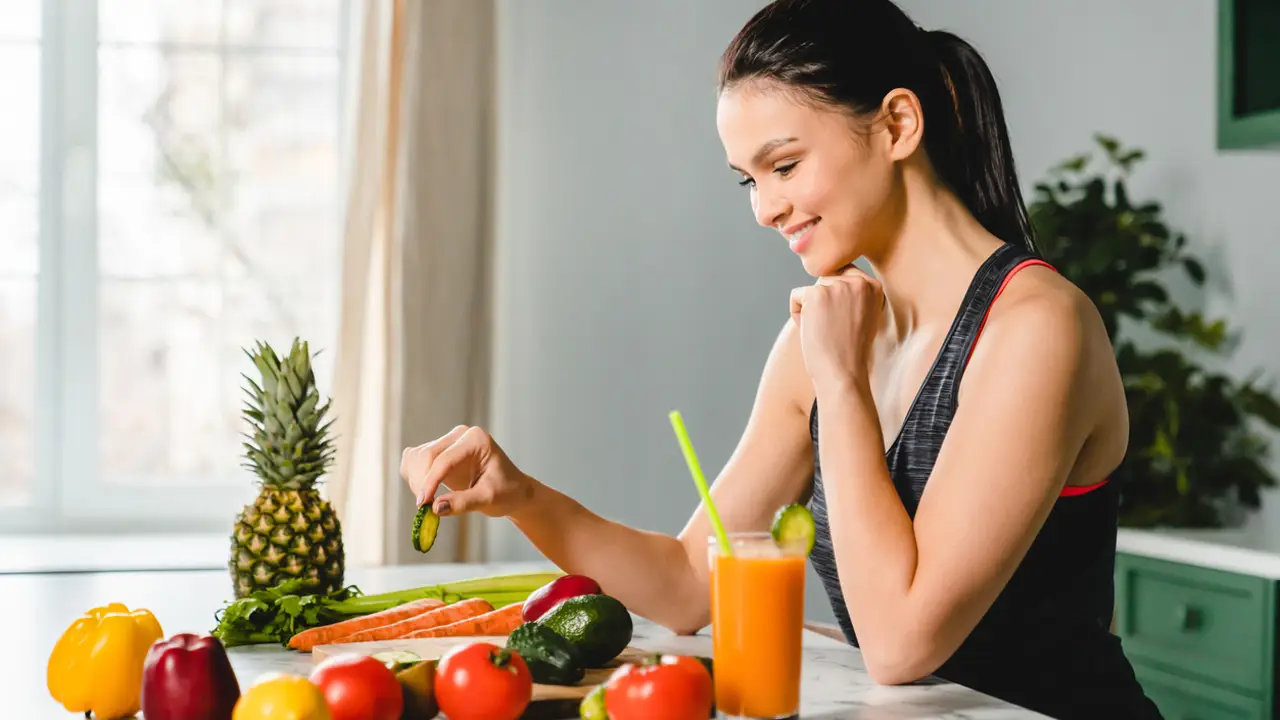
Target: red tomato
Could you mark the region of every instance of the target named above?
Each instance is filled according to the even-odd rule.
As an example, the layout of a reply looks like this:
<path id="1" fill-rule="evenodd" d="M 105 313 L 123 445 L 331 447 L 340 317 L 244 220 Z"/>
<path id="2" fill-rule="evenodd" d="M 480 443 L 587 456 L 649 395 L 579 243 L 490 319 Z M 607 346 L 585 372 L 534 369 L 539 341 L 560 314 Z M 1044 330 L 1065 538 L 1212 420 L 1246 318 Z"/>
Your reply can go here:
<path id="1" fill-rule="evenodd" d="M 452 648 L 442 656 L 437 667 L 434 691 L 440 711 L 451 720 L 516 720 L 526 709 L 532 698 L 532 677 L 524 660 L 517 652 L 486 642 L 476 641 Z"/>
<path id="2" fill-rule="evenodd" d="M 399 720 L 403 707 L 403 694 L 399 681 L 387 666 L 370 656 L 348 654 L 331 657 L 319 665 L 311 674 L 310 681 L 320 689 L 329 707 L 333 720 Z"/>
<path id="3" fill-rule="evenodd" d="M 706 720 L 710 717 L 713 700 L 712 679 L 706 668 L 697 658 L 688 656 L 664 655 L 643 664 L 626 663 L 613 673 L 605 685 L 605 703 L 611 720 L 642 720 L 659 717 L 669 720 Z"/>

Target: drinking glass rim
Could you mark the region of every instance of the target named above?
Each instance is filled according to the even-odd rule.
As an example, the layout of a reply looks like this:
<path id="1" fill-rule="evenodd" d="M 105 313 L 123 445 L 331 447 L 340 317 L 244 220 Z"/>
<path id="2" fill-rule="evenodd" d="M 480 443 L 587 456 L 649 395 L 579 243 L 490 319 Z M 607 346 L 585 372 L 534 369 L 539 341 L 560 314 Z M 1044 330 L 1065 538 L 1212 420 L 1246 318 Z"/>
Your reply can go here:
<path id="1" fill-rule="evenodd" d="M 734 533 L 726 533 L 730 547 L 737 548 L 753 557 L 808 557 L 807 549 L 799 541 L 778 542 L 769 531 L 742 531 Z M 719 544 L 719 538 L 713 533 L 708 539 L 708 551 L 716 555 L 721 555 L 723 551 Z M 775 551 L 761 555 L 755 555 L 750 548 L 758 548 L 763 546 Z"/>
<path id="2" fill-rule="evenodd" d="M 735 540 L 759 540 L 766 539 L 773 540 L 773 536 L 771 532 L 767 531 L 737 531 L 735 532 L 726 532 L 726 536 L 731 542 Z M 718 538 L 714 532 L 707 536 L 708 543 L 718 543 Z"/>

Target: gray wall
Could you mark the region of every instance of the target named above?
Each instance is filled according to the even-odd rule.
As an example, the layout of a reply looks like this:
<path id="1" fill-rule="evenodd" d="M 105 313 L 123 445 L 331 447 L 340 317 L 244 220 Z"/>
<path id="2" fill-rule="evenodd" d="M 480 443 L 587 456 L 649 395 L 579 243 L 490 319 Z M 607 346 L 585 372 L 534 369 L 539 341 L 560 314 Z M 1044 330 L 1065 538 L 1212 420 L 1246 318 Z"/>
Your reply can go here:
<path id="1" fill-rule="evenodd" d="M 1148 152 L 1131 184 L 1131 197 L 1161 201 L 1172 226 L 1185 232 L 1193 249 L 1208 261 L 1211 288 L 1203 294 L 1182 293 L 1181 299 L 1215 317 L 1225 317 L 1243 333 L 1242 344 L 1224 366 L 1242 377 L 1257 368 L 1280 380 L 1280 313 L 1276 312 L 1275 276 L 1280 270 L 1280 151 L 1221 152 L 1216 149 L 1217 0 L 1074 0 L 1068 3 L 1045 0 L 983 0 L 979 2 L 904 0 L 901 5 L 927 28 L 948 28 L 969 39 L 986 57 L 999 81 L 1022 181 L 1026 190 L 1055 163 L 1090 146 L 1095 130 L 1111 134 Z M 1280 492 L 1266 492 L 1263 509 L 1247 523 L 1280 551 Z"/>
<path id="2" fill-rule="evenodd" d="M 776 234 L 753 224 L 745 191 L 734 184 L 715 131 L 712 87 L 716 58 L 731 36 L 761 3 L 754 0 L 669 0 L 582 2 L 578 0 L 500 1 L 500 151 L 497 362 L 493 432 L 521 467 L 609 517 L 650 529 L 677 533 L 698 501 L 665 416 L 671 408 L 681 408 L 709 477 L 724 465 L 742 429 L 768 346 L 787 315 L 787 291 L 809 280 Z M 1105 131 L 1146 149 L 1151 157 L 1133 183 L 1135 196 L 1157 196 L 1173 221 L 1231 282 L 1204 299 L 1210 312 L 1226 314 L 1247 332 L 1232 367 L 1280 372 L 1272 339 L 1280 327 L 1268 290 L 1280 255 L 1280 222 L 1272 211 L 1280 184 L 1280 153 L 1219 153 L 1214 149 L 1215 3 L 1210 0 L 1078 0 L 1069 4 L 1044 0 L 904 0 L 903 7 L 927 28 L 949 28 L 972 40 L 989 60 L 1001 85 L 1020 171 L 1027 188 L 1058 160 L 1088 147 L 1093 131 Z M 490 552 L 499 559 L 537 555 L 506 522 L 490 527 Z M 830 618 L 816 584 L 808 597 L 813 617 Z M 1262 513 L 1267 524 L 1280 528 L 1280 498 Z"/>

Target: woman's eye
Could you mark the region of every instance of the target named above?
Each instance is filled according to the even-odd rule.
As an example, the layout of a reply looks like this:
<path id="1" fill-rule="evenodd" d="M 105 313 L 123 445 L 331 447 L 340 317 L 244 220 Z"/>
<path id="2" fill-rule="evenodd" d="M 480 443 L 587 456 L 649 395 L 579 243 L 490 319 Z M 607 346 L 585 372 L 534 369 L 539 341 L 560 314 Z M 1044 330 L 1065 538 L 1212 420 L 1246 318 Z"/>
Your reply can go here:
<path id="1" fill-rule="evenodd" d="M 738 184 L 743 187 L 754 186 L 755 182 L 751 177 L 745 177 L 739 181 Z"/>
<path id="2" fill-rule="evenodd" d="M 777 173 L 783 177 L 786 177 L 796 166 L 799 162 L 795 162 L 776 168 L 775 171 Z"/>

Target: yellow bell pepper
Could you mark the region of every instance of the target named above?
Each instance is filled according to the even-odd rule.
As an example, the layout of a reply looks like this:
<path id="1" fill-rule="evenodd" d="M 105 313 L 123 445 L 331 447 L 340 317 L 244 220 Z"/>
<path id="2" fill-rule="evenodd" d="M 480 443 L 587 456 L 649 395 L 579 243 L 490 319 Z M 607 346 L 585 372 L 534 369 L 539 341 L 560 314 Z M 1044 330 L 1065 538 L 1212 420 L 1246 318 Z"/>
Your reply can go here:
<path id="1" fill-rule="evenodd" d="M 46 677 L 49 693 L 68 711 L 93 715 L 100 720 L 117 720 L 139 713 L 144 661 L 150 646 L 163 636 L 162 627 L 147 609 L 130 610 L 119 602 L 104 606 L 92 608 L 68 627 L 54 646 L 48 661 Z"/>

